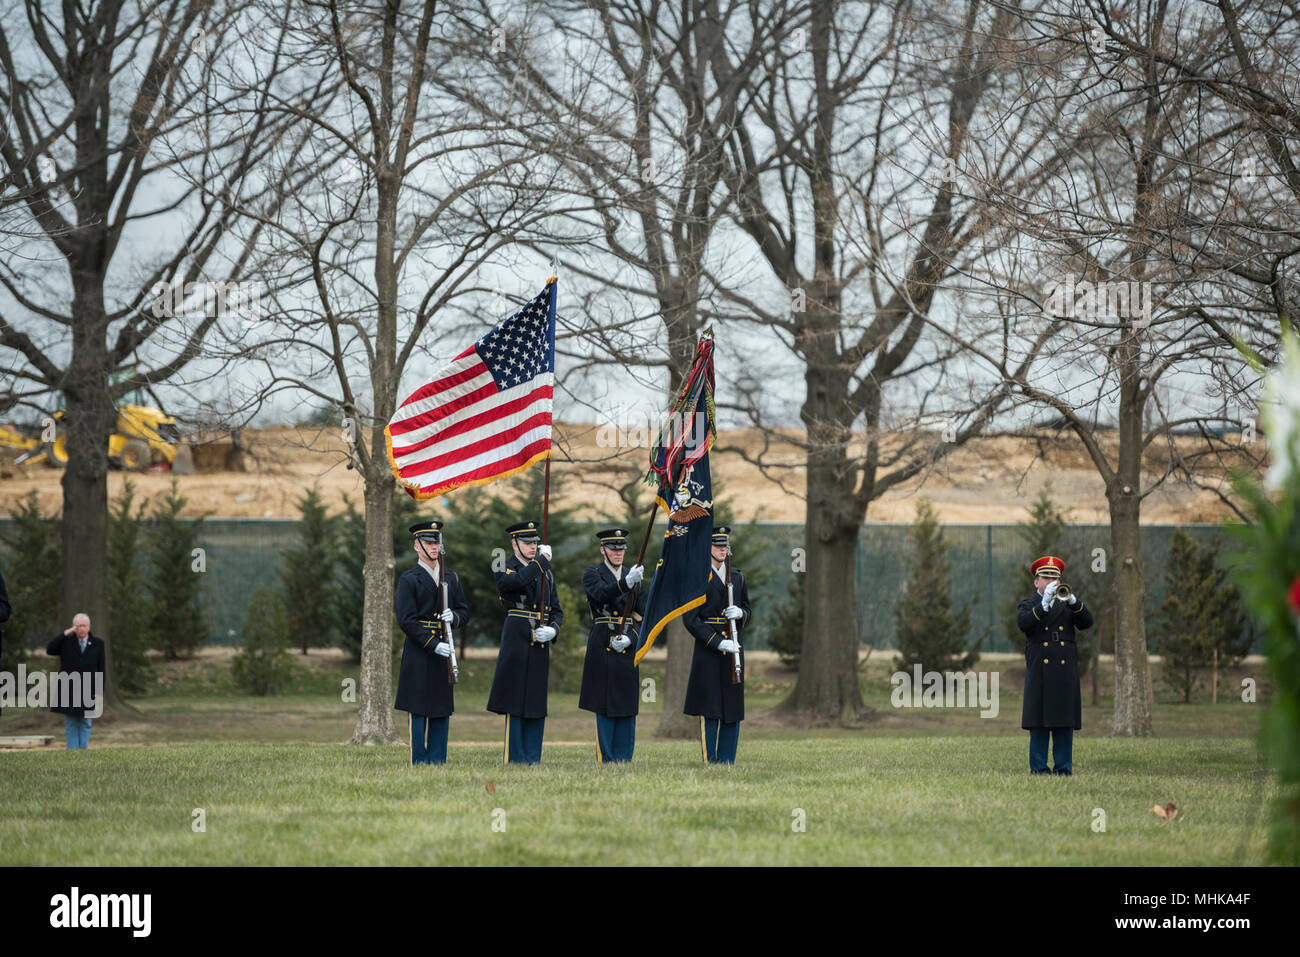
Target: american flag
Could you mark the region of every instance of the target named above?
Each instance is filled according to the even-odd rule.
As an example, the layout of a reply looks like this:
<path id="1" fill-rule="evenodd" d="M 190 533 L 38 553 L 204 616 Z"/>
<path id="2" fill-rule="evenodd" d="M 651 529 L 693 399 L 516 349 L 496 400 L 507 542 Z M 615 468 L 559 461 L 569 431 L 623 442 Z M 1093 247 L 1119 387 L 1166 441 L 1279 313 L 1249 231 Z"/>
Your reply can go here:
<path id="1" fill-rule="evenodd" d="M 399 481 L 413 497 L 424 500 L 465 485 L 482 484 L 510 475 L 551 454 L 556 294 L 556 280 L 551 278 L 542 292 L 523 308 L 459 355 L 401 403 L 385 430 L 390 464 Z"/>

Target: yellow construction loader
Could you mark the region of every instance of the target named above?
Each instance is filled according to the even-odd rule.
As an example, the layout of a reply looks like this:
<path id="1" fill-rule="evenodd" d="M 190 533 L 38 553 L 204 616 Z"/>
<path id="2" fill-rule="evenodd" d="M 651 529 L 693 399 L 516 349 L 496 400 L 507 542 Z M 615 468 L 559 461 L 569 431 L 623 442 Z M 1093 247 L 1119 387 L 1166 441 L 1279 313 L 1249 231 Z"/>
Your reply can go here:
<path id="1" fill-rule="evenodd" d="M 156 463 L 165 462 L 175 474 L 193 474 L 194 468 L 190 448 L 183 441 L 174 419 L 156 408 L 137 405 L 119 406 L 117 423 L 108 443 L 109 462 L 112 466 L 131 471 L 143 471 Z M 36 426 L 0 427 L 0 447 L 24 450 L 14 463 L 43 462 L 51 468 L 63 468 L 67 463 L 66 436 L 61 426 L 65 412 L 59 411 L 53 415 L 53 440 L 49 438 L 51 430 Z"/>

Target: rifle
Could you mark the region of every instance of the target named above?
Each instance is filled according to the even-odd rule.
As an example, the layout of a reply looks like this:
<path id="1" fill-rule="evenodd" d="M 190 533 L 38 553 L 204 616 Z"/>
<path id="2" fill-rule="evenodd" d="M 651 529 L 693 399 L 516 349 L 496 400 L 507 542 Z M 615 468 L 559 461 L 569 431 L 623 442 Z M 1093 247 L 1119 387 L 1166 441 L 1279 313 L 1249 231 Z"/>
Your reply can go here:
<path id="1" fill-rule="evenodd" d="M 724 572 L 726 580 L 727 606 L 734 606 L 734 590 L 732 582 L 730 560 L 731 550 L 728 544 L 727 554 L 724 560 Z M 742 667 L 740 654 L 739 650 L 731 653 L 732 665 L 731 684 L 740 684 L 742 680 Z M 739 637 L 737 627 L 734 619 L 728 618 L 728 622 L 732 641 L 739 645 Z"/>
<path id="2" fill-rule="evenodd" d="M 445 639 L 451 650 L 447 660 L 447 675 L 449 684 L 458 684 L 458 666 L 455 643 L 450 622 L 443 621 Z M 438 559 L 439 565 L 439 576 L 441 588 L 442 608 L 445 612 L 449 607 L 449 592 L 443 552 L 440 547 Z"/>

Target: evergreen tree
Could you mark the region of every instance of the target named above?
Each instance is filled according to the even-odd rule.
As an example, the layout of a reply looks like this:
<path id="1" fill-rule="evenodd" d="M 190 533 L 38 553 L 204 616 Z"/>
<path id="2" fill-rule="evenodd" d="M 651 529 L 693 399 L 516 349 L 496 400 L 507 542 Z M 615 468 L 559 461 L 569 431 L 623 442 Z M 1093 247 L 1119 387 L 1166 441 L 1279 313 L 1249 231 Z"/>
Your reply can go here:
<path id="1" fill-rule="evenodd" d="M 149 602 L 149 629 L 153 646 L 162 651 L 169 660 L 189 657 L 208 635 L 208 628 L 201 602 L 206 557 L 195 553 L 204 518 L 186 520 L 179 517 L 188 500 L 179 495 L 177 482 L 173 478 L 168 494 L 156 505 L 152 515 L 152 523 L 145 536 L 151 569 L 146 585 Z"/>
<path id="2" fill-rule="evenodd" d="M 120 494 L 111 504 L 108 518 L 107 539 L 107 602 L 110 618 L 114 670 L 119 689 L 127 694 L 142 694 L 148 691 L 155 677 L 155 669 L 147 654 L 150 643 L 149 620 L 150 607 L 144 592 L 144 582 L 137 556 L 140 550 L 144 520 L 145 504 L 134 510 L 135 485 L 127 478 Z"/>
<path id="3" fill-rule="evenodd" d="M 1194 692 L 1204 684 L 1216 650 L 1220 667 L 1235 667 L 1249 651 L 1253 637 L 1246 624 L 1237 587 L 1226 582 L 1227 572 L 1219 566 L 1217 545 L 1201 546 L 1181 528 L 1174 531 L 1166 567 L 1166 596 L 1157 613 L 1154 625 L 1156 648 L 1163 657 L 1162 679 L 1187 704 Z"/>
<path id="4" fill-rule="evenodd" d="M 328 629 L 340 646 L 351 655 L 354 661 L 360 662 L 364 601 L 365 520 L 352 501 L 344 495 L 344 513 L 334 519 L 333 547 L 328 550 L 333 573 L 330 594 L 326 602 Z M 391 514 L 391 531 L 394 553 L 394 587 L 401 574 L 417 562 L 409 527 L 422 516 L 424 507 L 395 484 Z M 404 636 L 393 617 L 393 642 L 395 655 L 400 651 Z"/>
<path id="5" fill-rule="evenodd" d="M 263 696 L 277 692 L 292 681 L 293 665 L 288 651 L 289 645 L 285 604 L 277 591 L 266 585 L 259 585 L 252 593 L 243 623 L 240 649 L 232 663 L 232 672 L 235 682 L 250 693 Z"/>
<path id="6" fill-rule="evenodd" d="M 584 618 L 578 612 L 579 606 L 574 589 L 568 584 L 562 582 L 556 585 L 561 606 L 565 611 L 564 621 L 551 647 L 548 675 L 548 685 L 550 692 L 576 694 L 581 690 L 581 678 L 584 665 L 589 626 L 583 627 Z"/>
<path id="7" fill-rule="evenodd" d="M 59 629 L 58 605 L 61 574 L 60 549 L 60 523 L 58 519 L 44 517 L 41 513 L 37 493 L 33 490 L 9 512 L 13 523 L 9 533 L 3 540 L 7 550 L 5 573 L 6 588 L 12 609 L 11 618 L 3 625 L 5 636 L 0 663 L 0 670 L 15 674 L 17 666 L 26 660 L 28 650 L 34 646 L 44 647 Z"/>
<path id="8" fill-rule="evenodd" d="M 337 518 L 334 552 L 331 563 L 334 571 L 333 585 L 327 607 L 331 631 L 341 648 L 348 652 L 356 663 L 360 661 L 363 623 L 365 540 L 365 527 L 364 514 L 358 512 L 353 502 L 345 494 L 343 514 Z"/>
<path id="9" fill-rule="evenodd" d="M 288 635 L 291 646 L 300 647 L 304 656 L 310 647 L 322 647 L 330 644 L 330 606 L 334 586 L 333 571 L 337 553 L 334 543 L 336 521 L 328 516 L 317 489 L 313 488 L 296 502 L 299 512 L 298 543 L 281 551 L 281 581 L 286 598 Z"/>
<path id="10" fill-rule="evenodd" d="M 896 659 L 895 668 L 908 671 L 917 663 L 925 671 L 967 671 L 977 659 L 982 638 L 968 651 L 964 649 L 970 625 L 968 608 L 953 611 L 950 596 L 950 568 L 946 556 L 947 550 L 937 516 L 929 502 L 923 499 L 918 501 L 915 522 L 911 536 L 914 550 L 907 562 L 907 577 L 895 606 L 895 616 L 900 656 Z"/>
<path id="11" fill-rule="evenodd" d="M 777 652 L 782 664 L 797 671 L 799 665 L 804 627 L 806 594 L 806 575 L 801 572 L 792 575 L 788 588 L 788 599 L 777 608 L 772 616 L 772 628 L 769 640 L 770 647 Z"/>

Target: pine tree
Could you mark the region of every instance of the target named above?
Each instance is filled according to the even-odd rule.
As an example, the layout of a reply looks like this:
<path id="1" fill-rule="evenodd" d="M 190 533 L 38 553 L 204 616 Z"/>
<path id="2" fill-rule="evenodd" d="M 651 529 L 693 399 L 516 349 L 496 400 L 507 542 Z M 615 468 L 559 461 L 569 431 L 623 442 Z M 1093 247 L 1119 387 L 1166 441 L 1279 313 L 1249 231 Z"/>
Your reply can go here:
<path id="1" fill-rule="evenodd" d="M 209 633 L 201 602 L 206 557 L 195 551 L 204 519 L 184 520 L 179 516 L 188 501 L 179 494 L 177 482 L 173 479 L 168 494 L 156 505 L 145 537 L 151 568 L 146 587 L 149 600 L 149 629 L 153 646 L 162 651 L 169 660 L 191 656 Z"/>
<path id="2" fill-rule="evenodd" d="M 358 512 L 353 502 L 344 495 L 344 513 L 338 517 L 333 555 L 331 563 L 334 570 L 333 585 L 328 603 L 328 617 L 331 631 L 341 648 L 348 652 L 356 662 L 360 662 L 363 621 L 364 589 L 365 529 L 364 515 Z"/>
<path id="3" fill-rule="evenodd" d="M 6 588 L 12 609 L 11 618 L 2 626 L 5 630 L 0 670 L 15 673 L 18 665 L 26 660 L 28 649 L 36 645 L 42 648 L 59 629 L 58 606 L 61 574 L 60 551 L 60 521 L 42 516 L 37 493 L 32 491 L 9 512 L 13 522 L 10 533 L 3 539 L 8 555 L 5 571 Z"/>
<path id="4" fill-rule="evenodd" d="M 144 593 L 144 582 L 137 556 L 140 550 L 145 508 L 144 502 L 133 512 L 135 485 L 127 478 L 120 494 L 111 504 L 108 518 L 107 541 L 107 603 L 110 617 L 113 660 L 118 687 L 123 693 L 142 694 L 148 691 L 155 677 L 155 670 L 147 654 L 150 644 L 149 621 L 149 604 Z"/>
<path id="5" fill-rule="evenodd" d="M 330 594 L 325 604 L 327 628 L 339 645 L 352 656 L 354 661 L 360 661 L 364 603 L 365 519 L 345 494 L 343 515 L 334 518 L 333 546 L 328 549 L 328 562 L 332 567 Z M 391 533 L 394 551 L 394 587 L 401 574 L 417 562 L 409 527 L 422 515 L 422 506 L 401 489 L 394 485 L 391 515 Z M 393 642 L 395 655 L 402 648 L 403 635 L 393 618 Z"/>
<path id="6" fill-rule="evenodd" d="M 574 589 L 566 583 L 558 583 L 557 591 L 565 617 L 551 648 L 548 675 L 548 689 L 557 693 L 576 694 L 580 691 L 589 628 L 582 628 L 583 618 L 579 614 Z"/>
<path id="7" fill-rule="evenodd" d="M 298 543 L 281 551 L 281 582 L 286 597 L 288 634 L 291 646 L 300 647 L 304 656 L 310 647 L 322 647 L 330 644 L 330 619 L 329 610 L 334 586 L 333 571 L 337 553 L 334 544 L 337 522 L 328 516 L 317 489 L 313 488 L 296 502 L 299 512 Z"/>
<path id="8" fill-rule="evenodd" d="M 1235 667 L 1248 652 L 1254 636 L 1247 629 L 1236 585 L 1226 584 L 1227 572 L 1219 567 L 1217 545 L 1201 546 L 1182 529 L 1176 529 L 1172 538 L 1166 568 L 1166 597 L 1157 613 L 1154 625 L 1156 648 L 1163 657 L 1162 679 L 1186 704 L 1204 683 L 1217 649 L 1219 667 Z"/>
<path id="9" fill-rule="evenodd" d="M 293 665 L 288 650 L 287 617 L 284 602 L 276 590 L 266 585 L 259 585 L 252 593 L 243 623 L 240 649 L 232 663 L 232 674 L 238 685 L 253 694 L 263 696 L 274 693 L 290 683 L 293 673 Z"/>
<path id="10" fill-rule="evenodd" d="M 797 671 L 799 665 L 804 627 L 806 595 L 806 574 L 797 573 L 792 575 L 788 590 L 788 599 L 777 608 L 772 618 L 772 627 L 769 643 L 772 650 L 776 651 L 782 664 Z"/>
<path id="11" fill-rule="evenodd" d="M 907 561 L 907 577 L 894 609 L 900 656 L 894 661 L 897 669 L 908 670 L 919 663 L 924 671 L 967 671 L 977 659 L 982 638 L 968 651 L 964 648 L 970 625 L 968 608 L 953 610 L 950 595 L 950 567 L 946 557 L 947 548 L 935 511 L 927 500 L 918 500 L 915 523 L 911 535 L 914 551 Z"/>

